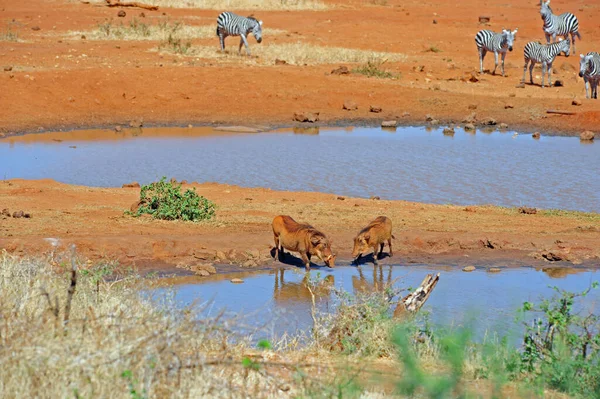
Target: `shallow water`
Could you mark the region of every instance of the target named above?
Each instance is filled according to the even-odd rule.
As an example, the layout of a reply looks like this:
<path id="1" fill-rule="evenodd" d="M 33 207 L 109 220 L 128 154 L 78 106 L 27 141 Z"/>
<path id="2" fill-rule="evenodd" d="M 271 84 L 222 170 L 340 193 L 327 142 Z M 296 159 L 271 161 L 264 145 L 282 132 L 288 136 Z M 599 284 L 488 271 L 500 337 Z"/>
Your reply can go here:
<path id="1" fill-rule="evenodd" d="M 395 199 L 444 204 L 492 204 L 506 206 L 529 206 L 600 212 L 600 144 L 585 144 L 572 137 L 543 137 L 536 141 L 529 135 L 496 132 L 469 134 L 459 129 L 453 137 L 444 136 L 440 130 L 429 131 L 419 127 L 406 127 L 391 131 L 378 128 L 319 129 L 247 134 L 215 132 L 209 128 L 169 128 L 135 129 L 120 133 L 109 131 L 86 131 L 62 133 L 34 134 L 0 140 L 0 178 L 51 178 L 63 182 L 82 185 L 118 187 L 132 181 L 148 183 L 164 176 L 190 181 L 212 181 L 251 187 L 266 187 L 278 190 L 315 191 L 362 197 L 377 195 L 384 199 Z"/>
<path id="2" fill-rule="evenodd" d="M 391 283 L 398 288 L 417 287 L 427 273 L 440 273 L 440 281 L 422 310 L 430 312 L 431 321 L 436 325 L 448 327 L 466 324 L 474 327 L 476 337 L 482 338 L 486 332 L 506 334 L 517 325 L 517 331 L 522 331 L 522 326 L 515 324 L 516 310 L 526 301 L 537 302 L 542 296 L 549 298 L 553 294 L 552 285 L 573 292 L 580 292 L 588 288 L 592 282 L 600 280 L 600 270 L 591 270 L 571 268 L 556 268 L 537 270 L 530 268 L 507 268 L 498 273 L 491 273 L 482 268 L 470 273 L 462 272 L 458 267 L 436 267 L 413 265 L 392 266 L 386 265 L 376 268 L 371 265 L 363 265 L 360 267 L 346 266 L 333 269 L 321 268 L 311 270 L 312 278 L 324 279 L 332 287 L 341 288 L 350 293 L 371 292 Z M 183 306 L 195 302 L 202 303 L 211 302 L 207 313 L 215 314 L 224 309 L 232 313 L 246 315 L 241 324 L 264 326 L 273 336 L 300 331 L 308 331 L 312 325 L 311 312 L 311 297 L 303 282 L 306 275 L 301 269 L 281 269 L 261 272 L 221 275 L 215 275 L 205 278 L 193 278 L 192 282 L 175 285 L 175 299 Z M 323 290 L 318 297 L 317 304 L 320 311 L 326 312 L 334 309 L 337 300 L 332 290 Z M 575 304 L 581 309 L 597 311 L 600 299 L 600 289 L 593 290 L 583 302 Z M 244 284 L 234 284 L 229 281 L 235 277 L 243 278 Z"/>

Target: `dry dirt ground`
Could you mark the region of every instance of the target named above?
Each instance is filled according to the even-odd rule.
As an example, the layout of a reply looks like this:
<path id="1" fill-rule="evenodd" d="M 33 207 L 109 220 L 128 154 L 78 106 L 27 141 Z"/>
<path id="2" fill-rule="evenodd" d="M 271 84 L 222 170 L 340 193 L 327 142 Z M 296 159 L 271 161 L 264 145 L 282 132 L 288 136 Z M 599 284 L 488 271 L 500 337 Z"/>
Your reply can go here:
<path id="1" fill-rule="evenodd" d="M 459 123 L 474 110 L 468 107 L 477 105 L 476 118 L 492 117 L 516 129 L 574 135 L 585 129 L 595 130 L 600 117 L 600 102 L 585 99 L 583 81 L 578 77 L 579 53 L 598 51 L 600 4 L 582 0 L 553 0 L 552 5 L 556 13 L 571 11 L 579 17 L 582 37 L 575 56 L 557 58 L 553 78 L 562 80 L 565 86 L 542 89 L 539 85 L 540 70 L 535 71 L 537 85 L 517 88 L 522 75 L 522 49 L 528 41 L 544 40 L 537 1 L 494 1 L 468 0 L 458 2 L 377 0 L 365 1 L 325 1 L 326 10 L 234 10 L 243 15 L 254 13 L 272 33 L 266 33 L 262 45 L 250 38 L 251 47 L 258 58 L 217 55 L 218 40 L 213 31 L 219 11 L 187 8 L 161 8 L 156 12 L 127 7 L 124 19 L 116 17 L 120 9 L 107 7 L 98 1 L 50 0 L 4 1 L 0 3 L 0 77 L 2 92 L 0 99 L 0 135 L 24 131 L 113 125 L 143 118 L 146 124 L 216 124 L 220 123 L 290 125 L 295 111 L 318 111 L 322 123 L 379 123 L 382 119 L 397 118 L 402 123 L 424 123 L 427 113 L 444 123 Z M 184 55 L 174 53 L 154 40 L 92 40 L 101 33 L 100 25 L 126 26 L 136 21 L 151 26 L 178 21 L 190 27 L 204 27 L 206 34 L 191 38 L 191 50 Z M 484 27 L 498 31 L 504 27 L 519 28 L 515 50 L 507 56 L 507 76 L 478 75 L 478 58 L 474 40 L 475 33 Z M 381 66 L 397 78 L 370 78 L 360 74 L 332 75 L 331 70 L 343 64 L 352 69 L 361 64 L 338 61 L 345 59 L 323 51 L 323 46 L 393 53 L 394 57 Z M 300 45 L 309 54 L 305 63 L 292 52 L 281 51 L 278 55 L 288 65 L 275 65 L 272 45 Z M 577 115 L 563 116 L 546 114 L 547 109 L 573 111 Z M 349 111 L 341 109 L 345 99 L 358 103 L 358 110 Z M 477 21 L 480 15 L 490 15 L 491 23 L 483 26 Z M 493 68 L 493 55 L 487 55 L 485 69 Z M 380 114 L 368 112 L 371 104 L 383 108 Z M 237 48 L 237 39 L 229 38 L 227 44 L 232 49 Z M 573 96 L 582 99 L 582 106 L 572 106 Z M 315 45 L 324 53 L 316 59 Z M 479 82 L 469 82 L 473 71 Z M 378 55 L 376 63 L 391 57 Z"/>
<path id="2" fill-rule="evenodd" d="M 180 265 L 188 267 L 215 263 L 219 265 L 230 263 L 245 267 L 268 266 L 275 264 L 270 255 L 273 244 L 271 221 L 276 214 L 291 214 L 299 221 L 309 222 L 329 235 L 342 264 L 349 263 L 353 237 L 358 230 L 377 215 L 387 215 L 394 222 L 394 258 L 386 258 L 381 262 L 425 262 L 449 265 L 512 266 L 526 264 L 546 267 L 551 265 L 596 264 L 600 258 L 600 219 L 599 215 L 571 212 L 541 211 L 536 214 L 523 214 L 514 209 L 481 206 L 467 207 L 339 197 L 333 194 L 282 192 L 259 188 L 250 189 L 212 183 L 194 184 L 200 194 L 216 202 L 218 209 L 216 221 L 204 223 L 157 221 L 146 217 L 136 218 L 123 214 L 139 197 L 139 188 L 95 188 L 67 185 L 48 180 L 33 181 L 10 180 L 0 182 L 0 204 L 12 212 L 22 210 L 32 214 L 32 218 L 0 217 L 0 247 L 17 254 L 49 254 L 54 250 L 48 238 L 58 238 L 60 242 L 57 252 L 63 251 L 72 243 L 76 244 L 81 255 L 94 259 L 113 259 L 148 270 Z"/>

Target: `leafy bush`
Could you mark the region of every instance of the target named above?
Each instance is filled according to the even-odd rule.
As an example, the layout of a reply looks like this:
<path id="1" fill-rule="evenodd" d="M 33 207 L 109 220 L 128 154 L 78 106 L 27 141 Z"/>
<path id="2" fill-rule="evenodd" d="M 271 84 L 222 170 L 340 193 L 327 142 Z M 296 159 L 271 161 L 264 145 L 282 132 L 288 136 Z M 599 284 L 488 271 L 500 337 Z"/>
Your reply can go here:
<path id="1" fill-rule="evenodd" d="M 215 215 L 216 206 L 213 202 L 197 194 L 195 188 L 189 189 L 182 193 L 181 184 L 171 181 L 167 181 L 165 176 L 159 181 L 141 187 L 139 207 L 132 215 L 139 216 L 143 214 L 148 214 L 157 219 L 170 220 L 175 220 L 179 219 L 187 221 L 211 220 Z"/>

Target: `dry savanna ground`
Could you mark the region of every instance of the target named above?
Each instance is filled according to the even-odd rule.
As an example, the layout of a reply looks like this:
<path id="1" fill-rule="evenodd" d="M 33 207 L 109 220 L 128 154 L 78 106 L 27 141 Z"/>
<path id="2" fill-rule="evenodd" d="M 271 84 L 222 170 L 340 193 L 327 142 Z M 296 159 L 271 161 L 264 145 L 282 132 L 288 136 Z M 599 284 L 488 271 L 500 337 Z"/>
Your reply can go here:
<path id="1" fill-rule="evenodd" d="M 585 99 L 582 79 L 577 76 L 579 56 L 557 58 L 553 77 L 562 81 L 564 86 L 543 89 L 537 85 L 516 88 L 522 76 L 522 50 L 526 42 L 543 38 L 537 2 L 513 2 L 467 0 L 459 3 L 382 0 L 356 1 L 306 0 L 232 1 L 150 0 L 146 3 L 160 6 L 157 11 L 107 7 L 103 1 L 35 0 L 24 2 L 1 2 L 0 49 L 3 94 L 0 99 L 0 133 L 118 124 L 141 118 L 148 124 L 228 123 L 245 124 L 291 124 L 294 111 L 320 111 L 320 123 L 378 123 L 383 119 L 397 118 L 402 123 L 424 123 L 427 113 L 444 123 L 458 123 L 475 111 L 475 119 L 494 118 L 516 129 L 567 134 L 595 128 L 600 115 L 598 101 Z M 507 76 L 479 75 L 474 36 L 480 28 L 499 30 L 510 27 L 519 29 L 514 51 L 507 56 Z M 253 57 L 237 55 L 238 38 L 227 38 L 227 51 L 220 54 L 216 35 L 216 16 L 225 9 L 264 20 L 264 43 L 249 39 Z M 591 2 L 558 0 L 552 2 L 555 13 L 570 11 L 578 16 L 583 40 L 577 43 L 578 54 L 594 50 L 600 36 L 598 21 L 600 6 Z M 345 99 L 358 103 L 358 110 L 349 111 L 341 109 Z M 343 64 L 352 73 L 338 76 L 330 72 Z M 575 116 L 546 114 L 547 109 L 575 112 Z M 489 25 L 477 22 L 480 15 L 492 17 Z M 369 113 L 371 104 L 383 108 L 382 114 Z M 493 68 L 493 55 L 486 56 L 485 69 Z M 583 100 L 580 106 L 570 104 L 575 96 Z M 539 83 L 541 72 L 538 68 L 534 74 Z M 126 17 L 118 17 L 119 11 L 125 11 Z"/>

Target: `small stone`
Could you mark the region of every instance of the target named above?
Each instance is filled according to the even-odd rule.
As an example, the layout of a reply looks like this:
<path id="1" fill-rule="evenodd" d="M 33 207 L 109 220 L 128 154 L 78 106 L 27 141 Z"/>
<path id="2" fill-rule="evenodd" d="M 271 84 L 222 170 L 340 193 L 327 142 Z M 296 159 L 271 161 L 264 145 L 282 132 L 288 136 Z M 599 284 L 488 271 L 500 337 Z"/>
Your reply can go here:
<path id="1" fill-rule="evenodd" d="M 466 206 L 464 209 L 465 212 L 470 212 L 475 213 L 477 212 L 477 208 L 474 206 Z"/>
<path id="2" fill-rule="evenodd" d="M 222 261 L 227 260 L 227 256 L 224 252 L 220 251 L 217 251 L 215 255 L 215 258 L 220 261 Z"/>
<path id="3" fill-rule="evenodd" d="M 295 112 L 294 115 L 294 120 L 300 122 L 308 122 L 313 123 L 318 121 L 319 119 L 319 112 Z"/>
<path id="4" fill-rule="evenodd" d="M 396 127 L 397 125 L 397 121 L 395 120 L 390 120 L 386 121 L 382 121 L 381 126 L 382 127 Z"/>
<path id="5" fill-rule="evenodd" d="M 242 267 L 248 268 L 257 266 L 256 262 L 253 260 L 246 260 L 242 265 Z"/>
<path id="6" fill-rule="evenodd" d="M 467 131 L 475 131 L 476 129 L 475 125 L 472 123 L 468 123 L 464 125 L 464 130 Z"/>
<path id="7" fill-rule="evenodd" d="M 582 105 L 582 101 L 577 98 L 574 98 L 572 101 L 572 105 L 576 106 L 580 106 Z"/>
<path id="8" fill-rule="evenodd" d="M 511 103 L 506 103 L 508 104 L 505 104 L 504 108 L 507 109 L 513 109 L 514 107 L 515 106 Z"/>
<path id="9" fill-rule="evenodd" d="M 564 85 L 563 81 L 561 80 L 556 80 L 554 83 L 554 87 L 563 87 Z"/>
<path id="10" fill-rule="evenodd" d="M 370 199 L 373 200 L 380 200 L 380 197 L 378 196 L 371 196 Z"/>
<path id="11" fill-rule="evenodd" d="M 407 117 L 411 115 L 409 112 L 405 111 L 404 113 L 403 111 L 402 117 Z"/>
<path id="12" fill-rule="evenodd" d="M 345 110 L 351 111 L 359 109 L 358 108 L 358 104 L 352 100 L 345 100 L 342 108 Z"/>
<path id="13" fill-rule="evenodd" d="M 497 123 L 497 121 L 493 118 L 489 117 L 480 122 L 484 125 L 490 125 L 488 126 L 496 125 Z"/>
<path id="14" fill-rule="evenodd" d="M 36 26 L 31 27 L 32 30 L 35 31 L 40 31 L 41 29 L 40 27 L 36 25 Z"/>
<path id="15" fill-rule="evenodd" d="M 491 19 L 491 17 L 487 16 L 479 16 L 478 20 L 480 24 L 489 23 Z"/>
<path id="16" fill-rule="evenodd" d="M 24 213 L 23 216 L 25 218 L 32 218 L 32 214 L 28 213 Z"/>
<path id="17" fill-rule="evenodd" d="M 140 184 L 137 182 L 130 182 L 132 183 L 127 183 L 122 185 L 122 188 L 140 188 Z"/>
<path id="18" fill-rule="evenodd" d="M 276 59 L 275 61 L 275 65 L 287 65 L 287 61 L 279 59 Z"/>
<path id="19" fill-rule="evenodd" d="M 524 214 L 535 214 L 537 213 L 537 209 L 535 208 L 525 207 L 523 206 L 518 208 L 518 212 Z"/>
<path id="20" fill-rule="evenodd" d="M 346 198 L 342 196 L 338 196 L 337 199 L 338 200 L 344 201 Z"/>
<path id="21" fill-rule="evenodd" d="M 477 109 L 478 105 L 476 104 L 470 104 L 468 107 L 469 110 L 473 110 Z"/>
<path id="22" fill-rule="evenodd" d="M 497 267 L 492 267 L 488 269 L 488 272 L 491 273 L 497 273 L 501 272 L 501 269 Z"/>
<path id="23" fill-rule="evenodd" d="M 426 116 L 426 121 L 429 122 L 435 119 L 434 118 L 432 115 L 428 114 Z"/>
<path id="24" fill-rule="evenodd" d="M 142 18 L 145 18 L 146 16 L 144 12 L 142 12 L 138 15 Z"/>
<path id="25" fill-rule="evenodd" d="M 464 123 L 473 123 L 477 121 L 476 113 L 473 112 L 465 117 L 462 121 Z"/>
<path id="26" fill-rule="evenodd" d="M 508 96 L 512 98 L 516 97 L 516 94 L 514 93 L 510 93 Z"/>
<path id="27" fill-rule="evenodd" d="M 82 34 L 81 37 L 82 40 L 86 40 L 86 35 Z"/>
<path id="28" fill-rule="evenodd" d="M 580 134 L 580 140 L 583 141 L 593 141 L 595 137 L 595 136 L 594 132 L 590 131 L 585 131 Z"/>
<path id="29" fill-rule="evenodd" d="M 380 106 L 370 105 L 370 112 L 374 113 L 378 113 L 382 112 L 382 108 Z"/>
<path id="30" fill-rule="evenodd" d="M 12 71 L 13 67 L 11 66 L 5 66 L 4 69 L 5 72 L 9 72 Z"/>
<path id="31" fill-rule="evenodd" d="M 434 119 L 430 121 L 430 124 L 433 125 L 437 125 L 441 122 L 438 121 L 440 120 Z"/>
<path id="32" fill-rule="evenodd" d="M 462 269 L 462 271 L 467 272 L 471 272 L 477 269 L 474 266 L 470 265 L 471 266 L 467 266 Z"/>
<path id="33" fill-rule="evenodd" d="M 188 128 L 191 128 L 189 129 L 193 128 L 193 125 L 192 124 L 188 124 Z"/>
<path id="34" fill-rule="evenodd" d="M 449 127 L 447 127 L 443 129 L 443 134 L 447 136 L 454 136 L 455 132 L 453 128 Z"/>
<path id="35" fill-rule="evenodd" d="M 470 82 L 475 83 L 479 82 L 479 78 L 477 76 L 474 72 L 471 72 L 471 75 L 469 79 Z"/>
<path id="36" fill-rule="evenodd" d="M 260 251 L 257 249 L 253 249 L 249 251 L 248 250 L 247 255 L 252 259 L 259 259 L 260 257 Z"/>
<path id="37" fill-rule="evenodd" d="M 500 123 L 500 126 L 499 124 L 500 129 L 508 129 L 508 125 L 505 123 Z"/>
<path id="38" fill-rule="evenodd" d="M 13 213 L 12 217 L 15 218 L 20 218 L 24 216 L 24 212 L 21 210 L 22 211 L 17 211 Z"/>
<path id="39" fill-rule="evenodd" d="M 118 17 L 122 18 L 126 16 L 126 12 L 124 10 L 120 10 L 117 15 Z"/>
<path id="40" fill-rule="evenodd" d="M 117 126 L 116 125 L 114 129 L 115 131 L 116 132 L 122 132 L 122 127 L 118 125 Z"/>
<path id="41" fill-rule="evenodd" d="M 436 19 L 434 19 L 433 22 L 433 24 L 437 24 L 438 23 Z"/>
<path id="42" fill-rule="evenodd" d="M 6 208 L 2 210 L 1 215 L 3 216 L 10 217 L 11 215 L 9 209 Z"/>
<path id="43" fill-rule="evenodd" d="M 334 75 L 345 75 L 350 74 L 350 70 L 345 66 L 341 66 L 331 71 L 331 74 Z"/>
<path id="44" fill-rule="evenodd" d="M 234 278 L 230 280 L 230 282 L 235 284 L 239 284 L 244 282 L 245 281 L 239 278 Z"/>
<path id="45" fill-rule="evenodd" d="M 207 277 L 205 276 L 210 276 L 210 273 L 206 270 L 202 269 L 198 269 L 194 271 L 195 274 L 200 276 Z"/>
<path id="46" fill-rule="evenodd" d="M 139 119 L 141 120 L 134 120 L 130 121 L 129 126 L 132 128 L 141 128 L 143 125 L 143 120 Z"/>
<path id="47" fill-rule="evenodd" d="M 540 132 L 536 132 L 532 134 L 532 138 L 535 139 L 540 139 L 541 135 Z"/>
<path id="48" fill-rule="evenodd" d="M 196 265 L 196 269 L 199 270 L 203 270 L 209 273 L 210 274 L 214 274 L 216 273 L 216 269 L 213 265 L 212 263 L 208 263 L 204 264 Z"/>

